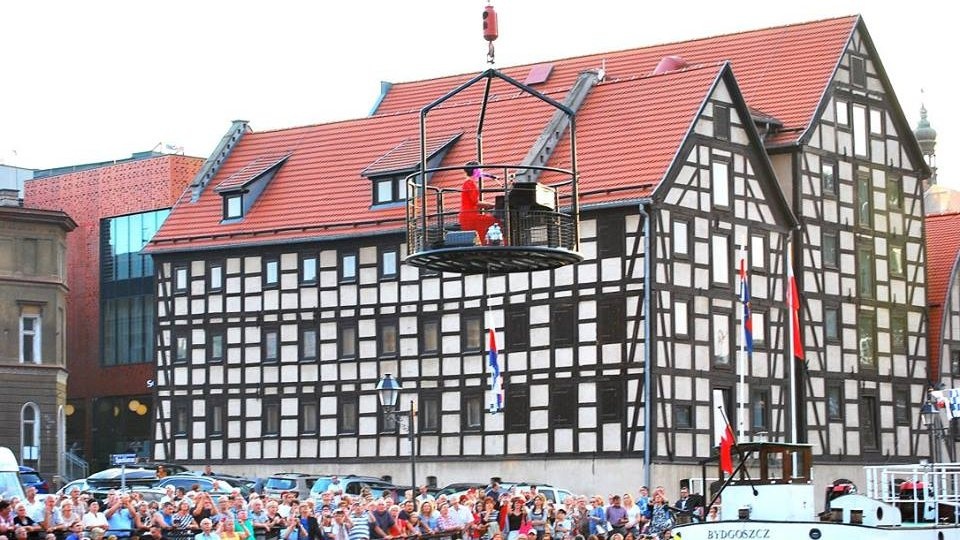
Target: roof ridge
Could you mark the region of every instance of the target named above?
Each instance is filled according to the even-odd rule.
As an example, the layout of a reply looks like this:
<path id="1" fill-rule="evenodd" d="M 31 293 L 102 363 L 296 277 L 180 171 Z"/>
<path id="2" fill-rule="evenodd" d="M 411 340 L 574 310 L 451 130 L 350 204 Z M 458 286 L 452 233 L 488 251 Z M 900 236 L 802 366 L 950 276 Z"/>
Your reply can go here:
<path id="1" fill-rule="evenodd" d="M 496 68 L 500 71 L 534 66 L 546 62 L 554 63 L 600 55 L 625 53 L 625 52 L 679 44 L 694 43 L 700 41 L 712 40 L 742 35 L 816 24 L 825 22 L 859 18 L 860 14 L 852 14 L 818 19 L 801 22 L 778 25 L 704 36 L 650 44 L 611 50 L 603 50 L 590 53 L 580 54 L 558 58 L 541 59 L 537 61 Z M 474 72 L 464 72 L 455 74 L 442 75 L 435 77 L 396 82 L 391 84 L 396 85 L 418 84 L 465 76 Z"/>
<path id="2" fill-rule="evenodd" d="M 928 214 L 925 216 L 927 219 L 950 218 L 948 217 L 960 216 L 960 210 L 953 210 L 955 211 L 940 212 L 938 213 Z"/>

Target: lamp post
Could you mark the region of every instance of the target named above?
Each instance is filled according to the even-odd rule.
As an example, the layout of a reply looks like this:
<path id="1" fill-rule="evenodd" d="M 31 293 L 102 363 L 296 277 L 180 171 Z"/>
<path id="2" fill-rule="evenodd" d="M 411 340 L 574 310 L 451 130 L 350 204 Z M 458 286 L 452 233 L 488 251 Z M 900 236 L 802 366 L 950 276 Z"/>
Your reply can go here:
<path id="1" fill-rule="evenodd" d="M 932 457 L 934 464 L 940 463 L 942 459 L 941 450 L 941 440 L 943 428 L 941 426 L 940 413 L 933 396 L 928 392 L 927 398 L 921 407 L 920 415 L 923 425 L 929 429 L 932 448 Z"/>
<path id="2" fill-rule="evenodd" d="M 398 380 L 393 377 L 390 373 L 386 373 L 377 383 L 376 388 L 379 400 L 384 416 L 393 418 L 398 425 L 407 424 L 408 438 L 410 445 L 411 479 L 411 485 L 415 494 L 417 489 L 416 476 L 415 418 L 416 414 L 415 403 L 411 398 L 409 410 L 405 412 L 397 410 L 399 395 L 402 388 Z"/>

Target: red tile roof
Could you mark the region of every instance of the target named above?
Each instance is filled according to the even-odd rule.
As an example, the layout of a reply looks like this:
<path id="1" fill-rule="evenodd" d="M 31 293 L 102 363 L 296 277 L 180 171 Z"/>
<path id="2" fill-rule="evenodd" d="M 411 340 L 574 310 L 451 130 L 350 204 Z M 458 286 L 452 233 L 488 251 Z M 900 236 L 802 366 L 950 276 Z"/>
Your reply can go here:
<path id="1" fill-rule="evenodd" d="M 776 145 L 796 142 L 814 119 L 818 107 L 854 29 L 860 20 L 858 15 L 837 18 L 634 49 L 590 55 L 553 61 L 553 70 L 546 82 L 536 88 L 546 93 L 568 88 L 579 73 L 588 69 L 605 68 L 608 77 L 622 79 L 650 74 L 664 56 L 679 55 L 690 65 L 730 61 L 745 99 L 750 107 L 761 110 L 783 122 L 783 130 L 766 142 Z M 393 84 L 378 106 L 377 114 L 389 114 L 416 110 L 470 78 L 472 73 L 429 80 Z M 521 81 L 536 64 L 502 69 L 504 73 Z M 480 99 L 480 91 L 479 87 L 456 97 L 457 101 Z"/>
<path id="2" fill-rule="evenodd" d="M 928 379 L 937 382 L 940 378 L 939 358 L 941 350 L 940 342 L 943 307 L 947 301 L 952 274 L 960 268 L 960 217 L 960 213 L 952 213 L 927 216 L 925 221 L 926 233 L 927 301 L 930 309 L 929 314 L 930 327 L 928 333 L 929 338 L 928 351 L 929 362 Z"/>
<path id="3" fill-rule="evenodd" d="M 420 143 L 419 136 L 406 139 L 398 145 L 379 158 L 362 172 L 363 176 L 370 177 L 375 175 L 411 169 L 420 165 Z M 459 138 L 463 134 L 462 130 L 457 132 L 438 136 L 428 136 L 426 143 L 426 155 L 428 160 L 436 153 Z"/>
<path id="4" fill-rule="evenodd" d="M 396 147 L 399 141 L 419 139 L 419 112 L 412 112 L 282 130 L 249 133 L 242 138 L 211 183 L 234 176 L 255 158 L 291 151 L 289 158 L 241 222 L 221 224 L 223 206 L 220 195 L 207 187 L 195 203 L 190 203 L 190 192 L 184 194 L 152 242 L 151 252 L 209 247 L 221 247 L 363 233 L 387 229 L 400 231 L 406 211 L 402 206 L 371 209 L 372 182 L 360 174 L 366 167 Z M 578 116 L 578 159 L 583 204 L 647 196 L 666 173 L 697 114 L 726 65 L 713 64 L 655 76 L 646 76 L 604 82 L 593 89 Z M 484 162 L 489 163 L 520 163 L 556 109 L 527 94 L 505 92 L 508 84 L 495 78 L 493 89 L 499 96 L 489 103 L 484 130 Z M 463 103 L 436 109 L 428 118 L 428 133 L 440 133 L 439 140 L 461 131 L 472 134 L 476 129 L 478 103 Z M 457 166 L 476 157 L 473 136 L 456 141 L 444 159 L 443 166 Z M 456 187 L 462 178 L 455 170 L 435 174 L 430 183 L 443 187 Z M 549 166 L 569 169 L 569 145 L 561 140 Z M 566 88 L 550 97 L 562 99 Z"/>
<path id="5" fill-rule="evenodd" d="M 235 173 L 222 181 L 216 186 L 215 190 L 219 192 L 242 188 L 260 176 L 265 172 L 273 168 L 283 162 L 290 156 L 291 152 L 281 152 L 278 154 L 259 156 Z"/>

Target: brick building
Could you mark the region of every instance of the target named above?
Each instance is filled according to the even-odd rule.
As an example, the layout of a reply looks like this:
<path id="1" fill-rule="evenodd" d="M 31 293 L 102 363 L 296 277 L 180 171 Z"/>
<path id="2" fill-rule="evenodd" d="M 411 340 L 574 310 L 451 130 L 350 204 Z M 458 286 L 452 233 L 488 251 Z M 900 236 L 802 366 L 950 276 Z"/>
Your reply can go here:
<path id="1" fill-rule="evenodd" d="M 69 283 L 67 323 L 71 329 L 66 342 L 67 364 L 70 374 L 67 438 L 70 446 L 78 442 L 93 465 L 103 465 L 109 454 L 130 449 L 146 452 L 150 431 L 151 391 L 148 385 L 154 375 L 153 350 L 152 266 L 149 257 L 138 253 L 167 216 L 174 201 L 201 167 L 202 159 L 177 155 L 142 153 L 125 160 L 41 171 L 25 184 L 25 206 L 61 210 L 75 217 L 77 228 L 67 241 L 67 270 Z"/>

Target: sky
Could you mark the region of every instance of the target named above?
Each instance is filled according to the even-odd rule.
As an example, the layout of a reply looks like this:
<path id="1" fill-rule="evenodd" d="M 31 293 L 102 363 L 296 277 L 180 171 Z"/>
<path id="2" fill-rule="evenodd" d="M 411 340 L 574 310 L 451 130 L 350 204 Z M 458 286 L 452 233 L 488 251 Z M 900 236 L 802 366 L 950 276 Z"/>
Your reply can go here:
<path id="1" fill-rule="evenodd" d="M 481 71 L 487 67 L 480 17 L 487 0 L 223 1 L 219 0 L 111 1 L 32 0 L 0 3 L 0 45 L 3 82 L 0 86 L 0 163 L 31 168 L 47 168 L 130 157 L 131 153 L 171 145 L 190 155 L 208 157 L 234 119 L 248 120 L 255 131 L 313 124 L 366 116 L 380 94 L 381 81 L 399 82 Z M 960 190 L 960 107 L 950 106 L 951 93 L 960 86 L 960 71 L 953 66 L 955 23 L 952 1 L 814 0 L 799 2 L 689 0 L 655 2 L 636 0 L 492 0 L 500 20 L 495 60 L 501 67 L 605 51 L 611 51 L 859 13 L 863 16 L 910 125 L 916 127 L 922 102 L 938 135 L 937 156 L 940 183 Z"/>

